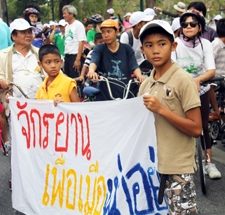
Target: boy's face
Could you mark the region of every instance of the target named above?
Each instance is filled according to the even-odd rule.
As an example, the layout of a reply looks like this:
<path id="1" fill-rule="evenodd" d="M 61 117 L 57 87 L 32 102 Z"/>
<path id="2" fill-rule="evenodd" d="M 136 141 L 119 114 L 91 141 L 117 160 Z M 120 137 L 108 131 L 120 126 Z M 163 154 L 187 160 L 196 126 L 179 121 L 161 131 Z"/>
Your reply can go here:
<path id="1" fill-rule="evenodd" d="M 97 39 L 95 42 L 95 45 L 99 45 L 104 43 L 104 41 L 102 37 L 101 39 Z"/>
<path id="2" fill-rule="evenodd" d="M 174 41 L 172 44 L 168 37 L 161 34 L 154 33 L 156 34 L 147 35 L 144 39 L 142 46 L 142 50 L 146 57 L 152 64 L 155 68 L 158 68 L 171 63 L 171 52 L 175 50 L 177 44 Z"/>
<path id="3" fill-rule="evenodd" d="M 45 55 L 44 55 L 41 62 L 39 62 L 39 64 L 44 70 L 48 75 L 50 77 L 56 77 L 58 74 L 60 70 L 62 65 L 62 61 L 60 57 L 56 54 L 47 54 Z"/>
<path id="4" fill-rule="evenodd" d="M 117 31 L 113 28 L 109 27 L 105 27 L 101 29 L 103 39 L 106 44 L 110 44 L 116 41 L 117 37 Z"/>

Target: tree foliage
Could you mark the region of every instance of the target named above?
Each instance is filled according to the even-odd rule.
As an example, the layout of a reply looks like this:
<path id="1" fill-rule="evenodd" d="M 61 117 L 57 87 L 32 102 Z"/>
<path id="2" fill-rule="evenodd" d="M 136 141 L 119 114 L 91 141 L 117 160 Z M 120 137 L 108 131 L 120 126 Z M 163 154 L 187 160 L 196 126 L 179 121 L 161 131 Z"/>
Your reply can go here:
<path id="1" fill-rule="evenodd" d="M 12 20 L 23 15 L 23 10 L 27 5 L 31 4 L 39 6 L 41 13 L 41 17 L 43 22 L 47 22 L 53 18 L 53 14 L 56 21 L 63 17 L 62 16 L 61 8 L 67 4 L 71 4 L 75 6 L 78 10 L 78 18 L 81 19 L 97 13 L 104 15 L 106 15 L 106 9 L 112 7 L 115 9 L 116 13 L 122 16 L 127 12 L 131 12 L 133 11 L 140 10 L 140 6 L 141 0 L 7 0 L 7 4 L 9 20 Z M 223 15 L 225 7 L 224 0 L 202 0 L 206 5 L 208 9 L 208 18 L 220 13 Z M 162 8 L 165 10 L 173 11 L 173 5 L 178 2 L 175 0 L 166 1 L 160 0 L 143 0 L 144 8 L 149 7 L 157 6 Z M 188 5 L 191 0 L 181 0 Z"/>

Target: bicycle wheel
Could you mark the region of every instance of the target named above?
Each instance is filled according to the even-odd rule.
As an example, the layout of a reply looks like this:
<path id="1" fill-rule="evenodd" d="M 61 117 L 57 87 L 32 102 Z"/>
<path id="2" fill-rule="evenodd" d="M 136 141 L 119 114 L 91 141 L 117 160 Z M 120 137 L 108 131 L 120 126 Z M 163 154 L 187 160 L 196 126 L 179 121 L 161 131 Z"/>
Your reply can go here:
<path id="1" fill-rule="evenodd" d="M 197 154 L 198 170 L 199 178 L 200 180 L 201 190 L 204 195 L 206 195 L 206 180 L 204 172 L 203 162 L 202 149 L 202 141 L 204 141 L 202 136 L 197 139 Z"/>

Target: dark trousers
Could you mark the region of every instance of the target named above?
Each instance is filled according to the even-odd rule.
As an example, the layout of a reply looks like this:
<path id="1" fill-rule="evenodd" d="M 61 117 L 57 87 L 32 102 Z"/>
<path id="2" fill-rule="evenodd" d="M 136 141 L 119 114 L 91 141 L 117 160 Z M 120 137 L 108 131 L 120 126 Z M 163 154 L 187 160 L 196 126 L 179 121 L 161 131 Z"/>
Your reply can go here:
<path id="1" fill-rule="evenodd" d="M 208 92 L 200 96 L 201 104 L 201 108 L 202 124 L 203 130 L 205 143 L 206 147 L 206 149 L 210 149 L 212 145 L 211 142 L 210 135 L 209 137 L 208 120 L 210 111 L 209 102 L 210 104 L 209 95 L 209 90 Z"/>
<path id="2" fill-rule="evenodd" d="M 67 54 L 65 55 L 64 68 L 64 73 L 68 76 L 72 78 L 79 77 L 80 74 L 79 71 L 76 70 L 73 66 L 77 55 L 75 54 Z"/>

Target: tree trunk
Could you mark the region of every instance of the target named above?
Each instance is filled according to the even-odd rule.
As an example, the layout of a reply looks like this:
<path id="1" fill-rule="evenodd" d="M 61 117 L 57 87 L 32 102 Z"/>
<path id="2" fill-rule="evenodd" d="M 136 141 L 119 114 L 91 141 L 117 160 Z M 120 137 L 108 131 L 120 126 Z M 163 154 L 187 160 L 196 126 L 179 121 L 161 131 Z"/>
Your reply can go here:
<path id="1" fill-rule="evenodd" d="M 107 0 L 106 5 L 106 7 L 107 9 L 112 8 L 113 4 L 113 0 Z"/>
<path id="2" fill-rule="evenodd" d="M 146 0 L 146 8 L 153 8 L 155 4 L 155 0 Z"/>
<path id="3" fill-rule="evenodd" d="M 109 8 L 113 8 L 113 0 L 106 0 L 106 10 L 109 9 Z M 105 16 L 103 17 L 108 18 L 109 18 L 109 13 L 108 15 L 106 11 L 105 12 Z"/>
<path id="4" fill-rule="evenodd" d="M 6 0 L 0 0 L 0 16 L 7 24 L 8 22 L 8 15 L 7 4 Z"/>

